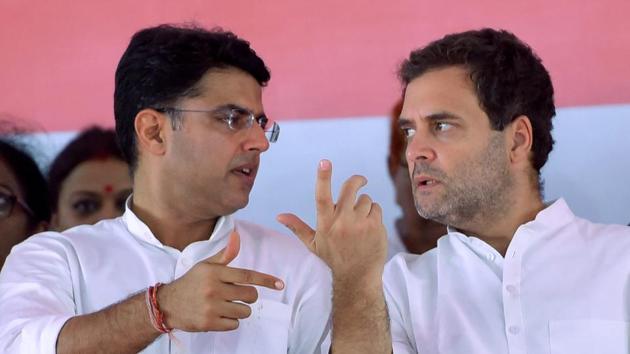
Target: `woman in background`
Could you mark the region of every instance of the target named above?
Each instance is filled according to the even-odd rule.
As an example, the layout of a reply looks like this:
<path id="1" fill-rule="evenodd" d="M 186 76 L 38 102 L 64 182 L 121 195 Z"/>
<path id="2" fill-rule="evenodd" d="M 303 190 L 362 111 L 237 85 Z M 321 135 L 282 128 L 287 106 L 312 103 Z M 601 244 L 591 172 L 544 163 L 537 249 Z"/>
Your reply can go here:
<path id="1" fill-rule="evenodd" d="M 62 150 L 52 163 L 48 175 L 51 207 L 53 212 L 51 227 L 57 231 L 61 231 L 77 225 L 86 224 L 92 224 L 103 219 L 113 218 L 119 216 L 124 212 L 126 199 L 131 193 L 131 182 L 128 167 L 117 145 L 114 130 L 93 127 L 83 131 Z"/>
<path id="2" fill-rule="evenodd" d="M 48 191 L 45 178 L 31 156 L 15 143 L 2 139 L 0 143 L 0 268 L 1 268 L 12 247 L 21 242 L 31 235 L 46 230 L 51 216 L 48 199 Z"/>

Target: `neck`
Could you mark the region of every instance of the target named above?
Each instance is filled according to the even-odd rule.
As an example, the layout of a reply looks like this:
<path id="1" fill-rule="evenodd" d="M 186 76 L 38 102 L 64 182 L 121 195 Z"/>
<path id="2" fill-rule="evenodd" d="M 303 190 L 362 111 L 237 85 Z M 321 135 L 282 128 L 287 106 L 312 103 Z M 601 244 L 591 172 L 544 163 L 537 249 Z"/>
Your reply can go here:
<path id="1" fill-rule="evenodd" d="M 134 189 L 131 208 L 138 218 L 146 224 L 157 239 L 164 245 L 175 248 L 181 251 L 193 242 L 208 240 L 220 216 L 211 218 L 198 216 L 186 205 L 185 200 L 171 194 L 169 188 L 163 188 L 164 184 L 160 184 L 138 172 L 134 179 Z"/>
<path id="2" fill-rule="evenodd" d="M 446 234 L 446 227 L 443 225 L 433 221 L 425 219 L 417 215 L 411 215 L 412 219 L 401 219 L 396 222 L 399 233 L 406 248 L 410 253 L 421 254 L 436 247 L 438 238 Z"/>
<path id="3" fill-rule="evenodd" d="M 481 219 L 472 221 L 461 228 L 457 227 L 466 234 L 475 236 L 483 240 L 497 250 L 501 255 L 505 256 L 508 247 L 518 227 L 530 221 L 534 220 L 537 214 L 544 209 L 544 205 L 537 190 L 528 190 L 522 193 L 514 195 L 509 204 L 505 206 L 503 215 L 488 215 Z"/>

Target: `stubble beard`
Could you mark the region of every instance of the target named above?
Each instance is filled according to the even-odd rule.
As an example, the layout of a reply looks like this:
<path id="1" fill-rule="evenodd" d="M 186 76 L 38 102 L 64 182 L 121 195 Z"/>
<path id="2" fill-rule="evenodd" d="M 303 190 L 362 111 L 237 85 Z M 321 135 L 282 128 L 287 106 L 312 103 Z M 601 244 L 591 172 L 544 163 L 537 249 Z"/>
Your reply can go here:
<path id="1" fill-rule="evenodd" d="M 418 162 L 414 167 L 414 174 L 427 174 L 440 180 L 442 189 L 442 196 L 436 196 L 433 202 L 424 202 L 422 194 L 417 192 L 414 184 L 414 200 L 419 216 L 458 228 L 464 228 L 468 225 L 487 222 L 491 222 L 503 216 L 507 212 L 511 202 L 510 193 L 513 183 L 508 167 L 508 163 L 503 140 L 501 134 L 496 134 L 490 140 L 485 150 L 462 164 L 449 176 L 442 171 Z"/>

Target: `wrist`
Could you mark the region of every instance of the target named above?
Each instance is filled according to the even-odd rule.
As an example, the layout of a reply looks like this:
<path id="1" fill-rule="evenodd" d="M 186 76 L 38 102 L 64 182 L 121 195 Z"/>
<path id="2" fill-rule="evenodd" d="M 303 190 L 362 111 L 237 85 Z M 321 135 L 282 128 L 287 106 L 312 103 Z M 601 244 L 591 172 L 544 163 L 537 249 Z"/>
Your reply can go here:
<path id="1" fill-rule="evenodd" d="M 151 323 L 156 330 L 162 333 L 170 333 L 174 327 L 169 326 L 166 321 L 166 316 L 162 308 L 164 304 L 164 297 L 159 296 L 162 292 L 162 283 L 158 283 L 153 286 L 149 287 L 146 292 L 146 298 L 147 308 L 151 322 Z"/>
<path id="2" fill-rule="evenodd" d="M 382 283 L 383 267 L 376 269 L 352 269 L 343 272 L 339 271 L 332 271 L 332 276 L 333 284 L 337 284 L 346 286 L 350 286 L 360 288 L 382 287 Z"/>
<path id="3" fill-rule="evenodd" d="M 382 273 L 376 273 L 372 274 L 366 274 L 357 276 L 356 274 L 338 275 L 333 274 L 333 290 L 336 292 L 350 293 L 354 296 L 363 296 L 360 294 L 370 294 L 382 292 L 383 285 L 382 278 Z"/>

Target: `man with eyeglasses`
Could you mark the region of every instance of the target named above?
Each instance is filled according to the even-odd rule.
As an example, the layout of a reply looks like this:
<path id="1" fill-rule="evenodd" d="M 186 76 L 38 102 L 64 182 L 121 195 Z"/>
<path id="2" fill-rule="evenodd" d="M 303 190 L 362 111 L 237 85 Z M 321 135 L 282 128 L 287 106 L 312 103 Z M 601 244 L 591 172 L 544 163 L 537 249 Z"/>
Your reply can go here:
<path id="1" fill-rule="evenodd" d="M 114 101 L 118 140 L 131 168 L 134 192 L 122 217 L 57 233 L 43 233 L 14 248 L 0 277 L 0 352 L 17 353 L 126 352 L 161 353 L 179 352 L 198 353 L 319 353 L 328 331 L 330 307 L 330 277 L 327 267 L 296 240 L 249 223 L 234 220 L 231 214 L 247 205 L 258 169 L 260 156 L 278 137 L 280 127 L 265 116 L 260 95 L 270 76 L 264 63 L 245 41 L 226 31 L 164 25 L 136 32 L 117 66 Z"/>

